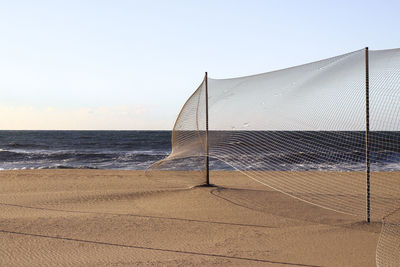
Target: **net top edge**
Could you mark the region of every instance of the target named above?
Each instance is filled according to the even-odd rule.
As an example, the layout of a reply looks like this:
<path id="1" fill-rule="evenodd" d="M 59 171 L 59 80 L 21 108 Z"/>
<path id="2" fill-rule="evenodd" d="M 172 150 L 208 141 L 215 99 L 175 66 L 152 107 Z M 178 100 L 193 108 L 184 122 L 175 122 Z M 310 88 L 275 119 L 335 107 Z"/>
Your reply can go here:
<path id="1" fill-rule="evenodd" d="M 213 80 L 217 81 L 230 80 L 247 78 L 260 76 L 263 75 L 278 72 L 292 69 L 304 66 L 321 62 L 327 60 L 334 59 L 336 58 L 349 56 L 366 50 L 365 49 L 364 47 L 363 49 L 355 50 L 347 53 L 334 56 L 306 63 L 288 67 L 260 73 L 253 74 L 234 77 L 222 78 L 212 78 L 208 77 L 208 80 Z M 398 51 L 400 54 L 400 48 L 391 48 L 389 49 L 373 50 L 369 49 L 369 52 L 387 52 L 399 50 Z"/>

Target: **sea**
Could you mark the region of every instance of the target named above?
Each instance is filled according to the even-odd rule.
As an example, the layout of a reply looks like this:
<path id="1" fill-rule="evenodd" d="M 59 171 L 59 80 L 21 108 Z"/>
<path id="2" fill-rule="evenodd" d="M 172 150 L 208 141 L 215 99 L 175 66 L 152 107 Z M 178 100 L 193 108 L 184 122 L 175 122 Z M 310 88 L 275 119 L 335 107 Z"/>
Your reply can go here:
<path id="1" fill-rule="evenodd" d="M 153 163 L 168 156 L 171 150 L 171 131 L 27 131 L 0 131 L 0 170 L 41 169 L 126 169 L 141 170 L 145 169 Z"/>
<path id="2" fill-rule="evenodd" d="M 2 130 L 0 134 L 0 170 L 49 169 L 105 169 L 142 170 L 146 169 L 154 163 L 168 156 L 171 151 L 171 131 L 22 131 Z M 233 170 L 232 165 L 240 169 L 298 171 L 316 170 L 323 171 L 365 171 L 365 150 L 363 133 L 357 132 L 350 133 L 342 132 L 321 133 L 279 132 L 280 139 L 285 141 L 278 146 L 274 145 L 276 132 L 265 133 L 262 143 L 255 144 L 246 139 L 242 140 L 236 140 L 232 151 L 244 151 L 239 155 L 233 153 L 231 159 L 228 153 L 221 159 L 231 163 L 240 162 L 240 164 L 228 164 L 213 157 L 210 162 L 210 170 Z M 371 171 L 400 171 L 400 132 L 381 132 L 371 134 L 371 140 L 376 140 L 375 145 L 371 144 Z M 196 169 L 199 162 L 191 158 L 178 160 L 175 164 L 168 164 L 173 169 Z M 332 140 L 344 140 L 350 136 L 357 141 L 351 145 L 347 142 L 332 143 Z M 257 146 L 256 153 L 248 152 L 240 147 Z M 323 143 L 325 150 L 314 146 Z M 230 134 L 215 132 L 213 134 L 221 136 Z M 211 149 L 211 153 L 218 151 L 217 147 Z"/>

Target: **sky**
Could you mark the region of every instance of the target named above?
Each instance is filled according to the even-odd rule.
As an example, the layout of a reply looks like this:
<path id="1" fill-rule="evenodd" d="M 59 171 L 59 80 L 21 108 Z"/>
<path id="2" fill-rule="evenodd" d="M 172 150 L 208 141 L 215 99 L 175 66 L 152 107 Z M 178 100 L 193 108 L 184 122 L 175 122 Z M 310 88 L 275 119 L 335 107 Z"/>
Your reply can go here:
<path id="1" fill-rule="evenodd" d="M 272 71 L 338 55 L 366 47 L 374 49 L 400 48 L 400 1 L 282 0 L 273 1 L 241 0 L 213 0 L 124 1 L 120 0 L 10 1 L 0 0 L 0 130 L 171 130 L 178 114 L 184 103 L 201 82 L 206 70 L 210 78 L 228 78 Z"/>

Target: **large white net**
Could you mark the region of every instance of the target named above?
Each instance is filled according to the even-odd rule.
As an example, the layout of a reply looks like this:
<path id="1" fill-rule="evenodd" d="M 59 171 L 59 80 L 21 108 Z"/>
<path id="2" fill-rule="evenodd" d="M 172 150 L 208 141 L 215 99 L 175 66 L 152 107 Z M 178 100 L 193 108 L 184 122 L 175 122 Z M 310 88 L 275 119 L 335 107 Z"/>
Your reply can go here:
<path id="1" fill-rule="evenodd" d="M 364 49 L 335 57 L 291 68 L 250 76 L 228 79 L 207 79 L 207 86 L 204 80 L 181 110 L 174 127 L 172 138 L 172 153 L 165 159 L 154 165 L 153 169 L 194 169 L 196 174 L 186 178 L 188 183 L 199 184 L 205 182 L 205 162 L 207 147 L 205 130 L 206 124 L 206 88 L 208 92 L 209 133 L 208 138 L 209 155 L 212 169 L 224 169 L 230 166 L 257 181 L 276 190 L 309 203 L 333 210 L 365 218 L 367 206 L 366 159 L 366 54 Z M 400 48 L 391 50 L 369 51 L 369 81 L 370 131 L 369 135 L 370 177 L 370 214 L 372 220 L 380 220 L 400 207 Z M 377 263 L 383 265 L 389 257 L 380 257 L 385 253 L 377 253 Z M 393 243 L 383 241 L 386 235 L 382 235 L 380 243 L 386 247 Z M 379 251 L 384 250 L 381 244 Z"/>

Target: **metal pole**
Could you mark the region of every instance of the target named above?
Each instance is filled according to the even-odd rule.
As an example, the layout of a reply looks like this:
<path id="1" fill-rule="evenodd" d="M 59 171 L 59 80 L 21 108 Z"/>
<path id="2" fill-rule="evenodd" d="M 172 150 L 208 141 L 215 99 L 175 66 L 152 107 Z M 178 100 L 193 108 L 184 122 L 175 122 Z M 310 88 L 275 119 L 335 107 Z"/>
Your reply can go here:
<path id="1" fill-rule="evenodd" d="M 209 129 L 208 110 L 208 75 L 206 71 L 205 74 L 205 95 L 206 113 L 206 161 L 205 165 L 206 169 L 206 185 L 210 185 L 209 178 Z"/>
<path id="2" fill-rule="evenodd" d="M 366 198 L 367 206 L 367 214 L 366 218 L 368 223 L 370 222 L 370 162 L 369 131 L 369 77 L 369 58 L 368 47 L 366 47 L 365 50 L 365 71 L 366 77 L 365 75 L 366 81 L 365 80 L 366 92 L 366 127 L 365 136 L 366 158 L 366 176 L 367 194 Z"/>

